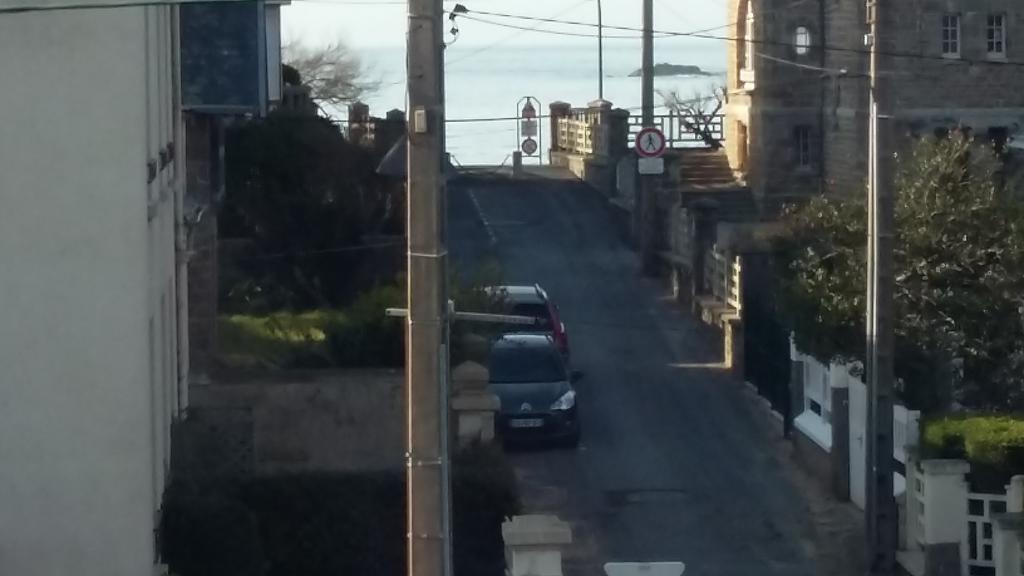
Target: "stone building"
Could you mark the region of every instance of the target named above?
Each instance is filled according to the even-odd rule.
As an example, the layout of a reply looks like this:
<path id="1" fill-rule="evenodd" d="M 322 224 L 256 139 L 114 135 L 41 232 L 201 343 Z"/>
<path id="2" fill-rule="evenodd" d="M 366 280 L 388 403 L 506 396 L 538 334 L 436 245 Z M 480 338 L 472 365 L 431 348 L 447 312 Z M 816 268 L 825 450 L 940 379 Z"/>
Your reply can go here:
<path id="1" fill-rule="evenodd" d="M 865 184 L 867 172 L 868 85 L 867 80 L 868 60 L 864 39 L 867 31 L 865 2 L 857 1 L 729 0 L 730 38 L 728 81 L 726 147 L 732 169 L 748 182 L 764 210 L 770 213 L 784 200 L 815 193 L 857 193 Z M 906 145 L 911 139 L 957 127 L 970 128 L 974 135 L 1003 145 L 1024 125 L 1024 75 L 1016 62 L 1024 62 L 1024 43 L 1014 42 L 1013 35 L 1024 29 L 1024 6 L 1014 0 L 916 0 L 888 5 L 899 32 L 883 40 L 884 70 L 891 74 L 897 145 Z"/>

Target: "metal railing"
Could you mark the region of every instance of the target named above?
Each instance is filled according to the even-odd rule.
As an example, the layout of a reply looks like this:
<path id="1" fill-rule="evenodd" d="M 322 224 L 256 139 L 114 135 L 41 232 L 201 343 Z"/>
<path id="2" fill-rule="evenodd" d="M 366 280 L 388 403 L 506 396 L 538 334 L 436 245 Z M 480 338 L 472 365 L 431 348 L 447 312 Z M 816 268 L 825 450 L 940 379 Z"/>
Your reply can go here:
<path id="1" fill-rule="evenodd" d="M 666 138 L 666 146 L 670 148 L 691 148 L 708 147 L 707 138 L 709 137 L 720 143 L 724 141 L 724 114 L 701 116 L 677 114 L 673 112 L 668 114 L 654 116 L 654 126 L 661 130 Z M 628 139 L 629 146 L 633 146 L 636 134 L 642 129 L 642 118 L 638 116 L 630 116 Z M 699 132 L 706 131 L 705 135 Z"/>
<path id="2" fill-rule="evenodd" d="M 594 110 L 585 108 L 573 108 L 569 115 L 557 119 L 557 148 L 564 151 L 577 154 L 603 156 L 609 154 L 608 139 L 610 128 L 607 124 L 600 124 L 600 113 Z"/>
<path id="3" fill-rule="evenodd" d="M 593 133 L 591 123 L 585 119 L 578 119 L 574 117 L 558 118 L 558 140 L 557 145 L 558 149 L 578 154 L 592 154 L 594 149 L 593 144 Z"/>
<path id="4" fill-rule="evenodd" d="M 704 275 L 705 291 L 711 295 L 717 300 L 726 304 L 738 312 L 742 309 L 741 290 L 740 286 L 742 269 L 740 256 L 731 257 L 714 246 L 706 252 L 704 262 L 705 266 Z"/>

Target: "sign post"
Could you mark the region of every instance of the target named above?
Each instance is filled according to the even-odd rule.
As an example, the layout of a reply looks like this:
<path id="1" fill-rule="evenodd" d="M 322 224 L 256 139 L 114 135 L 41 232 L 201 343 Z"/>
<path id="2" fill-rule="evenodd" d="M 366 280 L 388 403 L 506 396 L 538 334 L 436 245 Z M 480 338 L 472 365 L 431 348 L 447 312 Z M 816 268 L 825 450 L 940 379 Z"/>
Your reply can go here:
<path id="1" fill-rule="evenodd" d="M 659 175 L 664 173 L 664 162 L 663 155 L 666 148 L 666 140 L 664 134 L 656 127 L 645 127 L 637 133 L 634 144 L 638 159 L 637 165 L 639 175 Z"/>
<path id="2" fill-rule="evenodd" d="M 517 148 L 524 155 L 528 157 L 537 157 L 539 165 L 543 163 L 543 157 L 539 152 L 541 148 L 542 138 L 539 128 L 539 117 L 537 111 L 541 104 L 535 97 L 527 96 L 520 99 L 517 105 L 517 116 L 516 135 Z"/>

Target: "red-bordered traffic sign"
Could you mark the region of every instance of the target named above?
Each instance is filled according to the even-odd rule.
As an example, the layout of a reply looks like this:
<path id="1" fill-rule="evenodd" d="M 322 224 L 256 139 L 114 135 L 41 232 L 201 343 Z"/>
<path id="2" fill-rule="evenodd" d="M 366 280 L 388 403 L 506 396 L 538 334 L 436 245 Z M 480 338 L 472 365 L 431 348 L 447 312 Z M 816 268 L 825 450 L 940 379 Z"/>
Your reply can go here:
<path id="1" fill-rule="evenodd" d="M 645 127 L 637 133 L 634 144 L 637 154 L 643 157 L 653 158 L 661 156 L 664 152 L 666 147 L 666 140 L 664 135 L 658 128 L 652 127 Z"/>
<path id="2" fill-rule="evenodd" d="M 529 156 L 533 156 L 537 152 L 538 146 L 537 142 L 531 138 L 526 138 L 521 144 L 521 148 L 522 152 Z"/>

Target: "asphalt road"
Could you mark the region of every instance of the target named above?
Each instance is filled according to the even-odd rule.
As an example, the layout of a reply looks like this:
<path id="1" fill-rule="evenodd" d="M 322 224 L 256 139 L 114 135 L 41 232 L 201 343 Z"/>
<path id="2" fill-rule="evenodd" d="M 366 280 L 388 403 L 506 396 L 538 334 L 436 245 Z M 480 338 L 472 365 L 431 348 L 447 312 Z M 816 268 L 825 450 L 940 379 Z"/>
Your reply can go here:
<path id="1" fill-rule="evenodd" d="M 797 576 L 814 574 L 814 538 L 806 504 L 784 469 L 783 461 L 744 396 L 742 385 L 727 377 L 719 366 L 721 354 L 713 333 L 671 302 L 661 284 L 640 277 L 638 257 L 619 239 L 609 208 L 599 194 L 574 181 L 539 180 L 462 183 L 449 186 L 449 246 L 456 266 L 465 268 L 490 255 L 500 260 L 506 283 L 540 283 L 560 306 L 570 336 L 574 367 L 584 371 L 579 398 L 584 433 L 580 449 L 512 453 L 527 512 L 555 514 L 572 524 L 575 542 L 566 553 L 565 566 L 568 576 L 598 576 L 607 561 L 684 561 L 687 576 Z"/>

